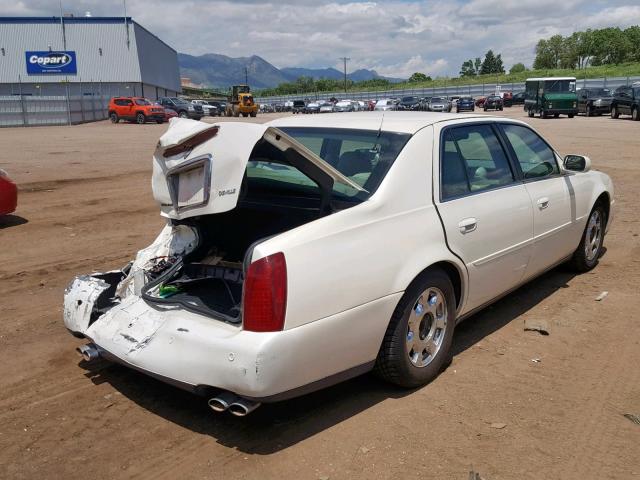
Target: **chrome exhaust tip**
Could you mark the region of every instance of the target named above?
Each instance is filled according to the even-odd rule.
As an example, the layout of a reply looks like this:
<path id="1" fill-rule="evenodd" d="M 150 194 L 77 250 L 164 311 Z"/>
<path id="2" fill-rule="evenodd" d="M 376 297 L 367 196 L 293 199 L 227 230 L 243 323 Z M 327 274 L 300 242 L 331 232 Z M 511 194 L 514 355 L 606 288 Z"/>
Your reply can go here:
<path id="1" fill-rule="evenodd" d="M 87 344 L 76 348 L 76 350 L 86 362 L 91 362 L 95 361 L 100 358 L 100 352 L 96 345 L 92 344 Z"/>
<path id="2" fill-rule="evenodd" d="M 227 410 L 230 406 L 232 404 L 237 401 L 239 397 L 234 394 L 230 392 L 223 392 L 215 397 L 209 399 L 208 404 L 213 411 L 218 412 L 223 412 Z"/>
<path id="3" fill-rule="evenodd" d="M 234 415 L 239 417 L 243 417 L 249 414 L 259 407 L 262 403 L 249 400 L 243 398 L 239 398 L 238 400 L 230 405 L 228 409 L 230 413 Z"/>

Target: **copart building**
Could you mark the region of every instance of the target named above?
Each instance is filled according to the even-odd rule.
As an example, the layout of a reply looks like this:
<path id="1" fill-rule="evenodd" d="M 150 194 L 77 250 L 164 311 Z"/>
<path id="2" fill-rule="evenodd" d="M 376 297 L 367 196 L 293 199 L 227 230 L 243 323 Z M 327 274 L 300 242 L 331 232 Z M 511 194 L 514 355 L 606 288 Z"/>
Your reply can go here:
<path id="1" fill-rule="evenodd" d="M 76 123 L 106 118 L 106 112 L 102 112 L 111 96 L 142 96 L 153 99 L 163 96 L 173 96 L 181 91 L 177 52 L 152 33 L 128 17 L 64 17 L 0 17 L 0 125 L 59 123 Z M 62 117 L 55 119 L 42 111 L 66 109 L 66 120 Z M 62 102 L 58 107 L 46 106 L 47 102 Z"/>

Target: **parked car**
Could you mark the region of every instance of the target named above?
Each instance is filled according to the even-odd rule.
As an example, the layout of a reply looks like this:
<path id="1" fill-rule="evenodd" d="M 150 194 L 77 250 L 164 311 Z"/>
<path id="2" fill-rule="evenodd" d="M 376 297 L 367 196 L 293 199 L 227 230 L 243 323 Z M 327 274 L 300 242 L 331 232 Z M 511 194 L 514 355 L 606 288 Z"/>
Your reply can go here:
<path id="1" fill-rule="evenodd" d="M 354 106 L 354 102 L 350 100 L 341 100 L 335 104 L 333 111 L 336 112 L 351 112 L 355 111 L 356 107 Z"/>
<path id="2" fill-rule="evenodd" d="M 460 97 L 460 96 L 455 95 L 457 96 L 452 96 L 448 97 L 448 99 L 452 107 L 452 109 L 455 108 L 456 105 Z"/>
<path id="3" fill-rule="evenodd" d="M 457 102 L 456 105 L 456 113 L 458 113 L 462 111 L 475 111 L 475 106 L 474 99 L 471 97 L 460 97 Z"/>
<path id="4" fill-rule="evenodd" d="M 217 101 L 213 100 L 208 102 L 210 103 L 208 104 L 215 106 L 217 109 L 218 115 L 221 116 L 225 114 L 226 108 L 226 102 L 222 101 Z"/>
<path id="5" fill-rule="evenodd" d="M 395 102 L 391 99 L 382 99 L 377 101 L 375 106 L 374 109 L 376 111 L 392 111 L 397 110 L 397 106 Z"/>
<path id="6" fill-rule="evenodd" d="M 633 120 L 640 121 L 640 86 L 621 86 L 615 90 L 611 104 L 611 118 L 617 118 L 622 114 L 631 116 Z"/>
<path id="7" fill-rule="evenodd" d="M 167 382 L 208 396 L 211 409 L 244 416 L 263 403 L 295 397 L 371 370 L 390 382 L 410 389 L 426 384 L 451 362 L 456 323 L 565 260 L 578 272 L 590 271 L 597 265 L 615 208 L 611 178 L 591 169 L 588 157 L 568 154 L 563 162 L 546 140 L 524 122 L 496 117 L 431 116 L 400 112 L 394 115 L 363 113 L 346 116 L 287 116 L 265 124 L 227 123 L 223 127 L 174 119 L 158 142 L 153 159 L 152 192 L 167 223 L 156 240 L 123 269 L 77 276 L 65 290 L 63 314 L 66 329 L 89 342 L 78 348 L 87 362 L 102 358 L 120 363 Z"/>
<path id="8" fill-rule="evenodd" d="M 199 105 L 203 108 L 204 115 L 215 116 L 221 116 L 222 112 L 218 110 L 217 106 L 212 104 L 205 100 L 192 100 L 191 103 L 195 105 Z"/>
<path id="9" fill-rule="evenodd" d="M 164 120 L 164 112 L 150 101 L 142 97 L 112 97 L 109 102 L 108 109 L 109 117 L 112 123 L 117 123 L 121 120 L 134 121 L 139 124 L 143 124 L 150 120 L 161 124 Z"/>
<path id="10" fill-rule="evenodd" d="M 415 111 L 420 110 L 420 99 L 415 96 L 404 96 L 400 101 L 398 105 L 398 110 L 410 110 Z"/>
<path id="11" fill-rule="evenodd" d="M 16 210 L 17 206 L 18 189 L 16 185 L 4 170 L 0 169 L 0 216 L 11 214 Z"/>
<path id="12" fill-rule="evenodd" d="M 174 118 L 178 116 L 177 112 L 175 110 L 168 108 L 163 107 L 160 103 L 156 102 L 153 104 L 163 109 L 164 115 L 164 121 L 168 121 L 172 118 Z"/>
<path id="13" fill-rule="evenodd" d="M 420 107 L 419 107 L 421 111 L 428 111 L 428 107 L 429 103 L 431 97 L 424 97 L 420 99 Z"/>
<path id="14" fill-rule="evenodd" d="M 428 107 L 429 111 L 440 112 L 451 112 L 451 105 L 448 99 L 444 97 L 431 97 Z"/>
<path id="15" fill-rule="evenodd" d="M 491 95 L 485 98 L 483 105 L 483 109 L 485 112 L 490 109 L 494 110 L 498 110 L 503 111 L 503 101 L 501 97 L 496 95 Z"/>
<path id="16" fill-rule="evenodd" d="M 317 102 L 312 102 L 308 103 L 303 111 L 303 113 L 313 114 L 314 113 L 319 113 L 320 108 L 320 104 Z"/>
<path id="17" fill-rule="evenodd" d="M 301 100 L 294 100 L 292 103 L 291 110 L 293 114 L 297 114 L 304 113 L 305 107 L 306 109 L 306 105 L 305 101 Z"/>
<path id="18" fill-rule="evenodd" d="M 321 104 L 319 109 L 319 113 L 330 113 L 334 112 L 334 104 L 330 102 L 325 102 Z"/>
<path id="19" fill-rule="evenodd" d="M 585 113 L 586 116 L 592 116 L 596 115 L 609 114 L 611 109 L 612 95 L 610 90 L 605 88 L 588 88 L 577 89 L 577 105 L 578 113 Z"/>
<path id="20" fill-rule="evenodd" d="M 482 97 L 477 97 L 475 100 L 475 106 L 478 107 L 483 107 L 486 99 L 488 97 L 484 96 L 480 96 Z"/>
<path id="21" fill-rule="evenodd" d="M 200 120 L 204 115 L 204 110 L 201 105 L 195 105 L 181 98 L 175 97 L 160 97 L 158 100 L 161 105 L 166 108 L 169 108 L 177 112 L 179 117 L 184 118 L 188 118 L 196 120 Z"/>
<path id="22" fill-rule="evenodd" d="M 499 93 L 501 94 L 499 95 L 502 99 L 503 105 L 503 107 L 512 107 L 513 103 L 513 95 L 511 91 L 504 91 Z"/>
<path id="23" fill-rule="evenodd" d="M 511 99 L 511 104 L 514 105 L 524 105 L 526 92 L 519 92 L 515 94 L 514 94 Z"/>

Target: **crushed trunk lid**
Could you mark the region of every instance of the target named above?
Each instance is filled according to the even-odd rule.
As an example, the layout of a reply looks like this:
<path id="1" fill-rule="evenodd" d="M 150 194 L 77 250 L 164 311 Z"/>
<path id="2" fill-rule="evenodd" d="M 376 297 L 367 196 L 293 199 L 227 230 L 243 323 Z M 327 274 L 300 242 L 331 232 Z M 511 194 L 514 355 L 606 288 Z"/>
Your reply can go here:
<path id="1" fill-rule="evenodd" d="M 245 171 L 252 152 L 258 142 L 266 141 L 285 153 L 290 162 L 320 186 L 325 195 L 329 195 L 334 184 L 341 184 L 359 191 L 365 191 L 362 187 L 345 176 L 306 147 L 279 129 L 267 125 L 241 122 L 225 122 L 213 125 L 187 119 L 176 118 L 171 120 L 169 128 L 159 141 L 154 155 L 152 185 L 154 197 L 161 207 L 162 216 L 178 220 L 203 215 L 225 212 L 234 209 L 238 201 Z"/>

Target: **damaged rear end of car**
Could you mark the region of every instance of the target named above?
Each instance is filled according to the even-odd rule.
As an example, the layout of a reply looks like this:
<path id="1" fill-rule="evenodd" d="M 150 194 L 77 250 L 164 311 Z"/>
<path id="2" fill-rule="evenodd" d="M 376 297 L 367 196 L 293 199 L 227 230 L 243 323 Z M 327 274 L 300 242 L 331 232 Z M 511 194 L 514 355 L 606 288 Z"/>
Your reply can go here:
<path id="1" fill-rule="evenodd" d="M 241 417 L 256 409 L 262 399 L 283 390 L 276 379 L 277 369 L 262 368 L 269 362 L 280 362 L 269 353 L 281 339 L 285 325 L 287 302 L 287 251 L 270 251 L 268 242 L 281 234 L 362 202 L 368 192 L 283 131 L 266 125 L 231 123 L 212 125 L 185 119 L 175 119 L 158 143 L 153 160 L 152 192 L 167 223 L 153 243 L 138 252 L 134 260 L 121 270 L 78 276 L 65 290 L 64 321 L 68 331 L 90 342 L 78 350 L 87 361 L 103 358 L 123 364 L 180 387 L 211 396 L 210 405 L 214 411 L 227 410 Z"/>

